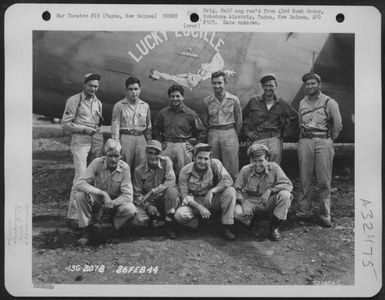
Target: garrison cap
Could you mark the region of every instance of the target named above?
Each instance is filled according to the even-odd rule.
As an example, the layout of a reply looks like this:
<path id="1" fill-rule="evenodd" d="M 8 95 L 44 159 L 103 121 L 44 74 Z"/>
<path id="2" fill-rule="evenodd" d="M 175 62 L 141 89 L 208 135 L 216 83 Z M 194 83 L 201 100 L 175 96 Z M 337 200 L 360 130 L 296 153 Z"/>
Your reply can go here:
<path id="1" fill-rule="evenodd" d="M 85 80 L 84 78 L 84 83 L 86 83 L 91 80 L 98 80 L 98 82 L 101 78 L 102 77 L 98 74 L 94 73 L 91 73 L 87 74 L 84 76 Z"/>
<path id="2" fill-rule="evenodd" d="M 262 78 L 261 76 L 260 83 L 263 84 L 268 81 L 273 80 L 277 81 L 275 80 L 277 80 L 275 75 L 273 74 L 268 74 L 264 75 Z"/>
<path id="3" fill-rule="evenodd" d="M 270 152 L 268 148 L 268 147 L 262 144 L 252 144 L 247 151 L 247 155 L 251 158 L 254 157 L 258 157 L 262 155 L 270 156 Z"/>
<path id="4" fill-rule="evenodd" d="M 148 148 L 152 148 L 158 150 L 160 152 L 162 152 L 162 145 L 159 141 L 155 140 L 151 140 L 147 143 L 146 148 L 146 149 Z"/>
<path id="5" fill-rule="evenodd" d="M 307 73 L 303 75 L 302 80 L 305 84 L 309 79 L 316 79 L 318 82 L 319 84 L 321 81 L 321 77 L 317 74 L 313 73 L 309 72 L 311 73 Z"/>
<path id="6" fill-rule="evenodd" d="M 105 153 L 116 150 L 116 151 L 120 152 L 122 147 L 121 148 L 121 144 L 116 140 L 111 138 L 110 139 L 109 138 L 105 144 L 105 148 L 104 146 Z"/>
<path id="7" fill-rule="evenodd" d="M 198 144 L 194 146 L 194 156 L 200 151 L 211 151 L 212 147 L 213 146 L 203 143 L 198 143 Z"/>

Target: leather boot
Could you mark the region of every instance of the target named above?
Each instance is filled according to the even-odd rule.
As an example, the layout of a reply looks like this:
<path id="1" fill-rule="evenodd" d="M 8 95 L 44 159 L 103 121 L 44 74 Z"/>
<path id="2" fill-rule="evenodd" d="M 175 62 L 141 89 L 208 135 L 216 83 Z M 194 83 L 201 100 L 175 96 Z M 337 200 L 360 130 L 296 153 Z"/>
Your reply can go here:
<path id="1" fill-rule="evenodd" d="M 282 220 L 277 218 L 277 217 L 273 215 L 272 220 L 271 218 L 270 233 L 271 239 L 274 241 L 279 241 L 281 238 L 281 234 L 279 230 L 280 225 L 282 222 Z"/>
<path id="2" fill-rule="evenodd" d="M 232 233 L 231 228 L 234 226 L 230 225 L 222 225 L 222 235 L 224 239 L 231 241 L 235 240 L 235 235 Z"/>
<path id="3" fill-rule="evenodd" d="M 165 228 L 166 236 L 171 239 L 175 239 L 178 238 L 178 235 L 175 230 L 175 221 L 166 221 L 165 224 Z"/>

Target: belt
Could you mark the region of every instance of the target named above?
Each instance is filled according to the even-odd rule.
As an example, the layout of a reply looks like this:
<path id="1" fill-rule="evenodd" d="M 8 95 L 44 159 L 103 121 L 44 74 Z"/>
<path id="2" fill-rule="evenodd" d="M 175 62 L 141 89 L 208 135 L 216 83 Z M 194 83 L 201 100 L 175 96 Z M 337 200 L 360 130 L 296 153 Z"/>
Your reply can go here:
<path id="1" fill-rule="evenodd" d="M 189 139 L 185 138 L 172 137 L 168 137 L 164 140 L 167 142 L 176 143 L 183 143 L 187 141 Z"/>
<path id="2" fill-rule="evenodd" d="M 120 129 L 120 134 L 124 134 L 129 135 L 138 136 L 143 135 L 143 132 L 138 131 L 134 130 L 122 129 Z"/>
<path id="3" fill-rule="evenodd" d="M 219 130 L 225 130 L 232 129 L 234 128 L 234 124 L 228 124 L 226 125 L 212 125 L 208 128 L 210 129 Z"/>
<path id="4" fill-rule="evenodd" d="M 301 131 L 300 138 L 325 138 L 325 139 L 329 138 L 329 136 L 328 132 L 311 131 L 305 131 L 307 132 L 302 132 Z"/>

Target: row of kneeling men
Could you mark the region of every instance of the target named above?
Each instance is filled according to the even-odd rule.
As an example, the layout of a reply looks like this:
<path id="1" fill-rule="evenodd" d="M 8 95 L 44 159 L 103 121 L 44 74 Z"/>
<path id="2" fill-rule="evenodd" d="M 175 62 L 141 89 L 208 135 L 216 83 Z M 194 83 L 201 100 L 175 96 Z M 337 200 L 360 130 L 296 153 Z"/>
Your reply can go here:
<path id="1" fill-rule="evenodd" d="M 147 143 L 145 161 L 135 169 L 132 179 L 128 164 L 121 160 L 121 144 L 112 138 L 105 143 L 105 155 L 92 161 L 75 186 L 79 221 L 79 227 L 83 228 L 83 235 L 77 242 L 82 245 L 89 243 L 93 226 L 101 212 L 112 214 L 114 229 L 123 233 L 131 226 L 147 226 L 150 222 L 163 220 L 168 237 L 177 238 L 175 227 L 176 223 L 197 229 L 200 219 L 209 219 L 212 213 L 221 212 L 221 235 L 228 240 L 235 240 L 232 228 L 235 220 L 250 226 L 254 215 L 258 211 L 266 213 L 271 219 L 270 234 L 271 240 L 279 240 L 281 236 L 279 229 L 281 222 L 286 219 L 292 198 L 292 184 L 278 164 L 269 161 L 270 153 L 266 146 L 259 144 L 251 145 L 247 152 L 251 163 L 242 168 L 234 183 L 230 175 L 219 160 L 212 158 L 211 145 L 200 143 L 194 147 L 194 161 L 181 168 L 177 185 L 172 163 L 169 157 L 161 156 L 162 148 L 160 141 L 152 140 Z"/>

